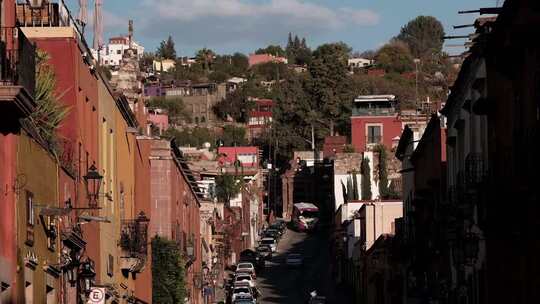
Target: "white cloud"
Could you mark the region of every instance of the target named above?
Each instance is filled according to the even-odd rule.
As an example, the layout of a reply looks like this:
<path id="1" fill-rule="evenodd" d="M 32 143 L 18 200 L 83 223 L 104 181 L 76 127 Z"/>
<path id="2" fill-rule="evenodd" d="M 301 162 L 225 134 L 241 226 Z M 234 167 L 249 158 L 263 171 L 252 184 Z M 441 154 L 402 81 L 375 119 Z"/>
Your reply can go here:
<path id="1" fill-rule="evenodd" d="M 337 8 L 308 2 L 307 0 L 268 0 L 255 2 L 246 0 L 142 0 L 136 20 L 137 26 L 145 37 L 153 39 L 156 35 L 162 36 L 172 34 L 177 42 L 188 46 L 197 45 L 201 46 L 232 45 L 236 43 L 276 43 L 284 40 L 288 31 L 311 37 L 353 27 L 377 25 L 379 21 L 379 15 L 371 10 L 342 7 Z"/>
<path id="2" fill-rule="evenodd" d="M 151 12 L 158 13 L 158 17 L 183 21 L 192 21 L 199 18 L 211 17 L 228 18 L 241 18 L 254 19 L 262 17 L 269 17 L 298 19 L 295 21 L 304 21 L 321 22 L 331 27 L 337 27 L 352 23 L 359 25 L 373 25 L 378 23 L 379 17 L 374 11 L 350 8 L 333 8 L 300 0 L 271 0 L 257 4 L 239 0 L 144 0 L 143 5 L 146 14 Z"/>

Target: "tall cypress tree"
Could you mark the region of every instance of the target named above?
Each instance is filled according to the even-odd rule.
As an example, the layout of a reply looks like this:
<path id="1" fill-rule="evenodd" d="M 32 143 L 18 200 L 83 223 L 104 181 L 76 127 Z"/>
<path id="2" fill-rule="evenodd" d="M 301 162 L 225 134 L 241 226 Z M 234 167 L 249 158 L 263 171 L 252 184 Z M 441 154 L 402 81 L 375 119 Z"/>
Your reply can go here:
<path id="1" fill-rule="evenodd" d="M 368 158 L 363 158 L 361 165 L 361 172 L 362 176 L 361 183 L 361 194 L 362 200 L 371 200 L 372 198 L 371 185 L 371 178 L 369 160 Z"/>

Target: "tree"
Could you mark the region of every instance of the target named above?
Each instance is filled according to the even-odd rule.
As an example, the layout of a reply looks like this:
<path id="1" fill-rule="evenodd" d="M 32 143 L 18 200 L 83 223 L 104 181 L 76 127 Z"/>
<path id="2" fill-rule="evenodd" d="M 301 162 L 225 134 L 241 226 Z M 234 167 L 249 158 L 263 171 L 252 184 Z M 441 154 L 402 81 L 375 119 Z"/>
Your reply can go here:
<path id="1" fill-rule="evenodd" d="M 388 72 L 392 72 L 401 73 L 410 71 L 414 70 L 414 63 L 413 58 L 407 45 L 403 42 L 396 40 L 394 40 L 380 48 L 375 56 L 376 65 Z"/>
<path id="2" fill-rule="evenodd" d="M 153 62 L 155 59 L 155 54 L 151 52 L 144 52 L 139 62 L 139 65 L 142 71 L 147 71 L 153 68 Z"/>
<path id="3" fill-rule="evenodd" d="M 98 68 L 99 72 L 105 77 L 107 81 L 110 81 L 112 77 L 112 74 L 109 66 L 103 65 L 99 65 Z"/>
<path id="4" fill-rule="evenodd" d="M 246 129 L 243 127 L 231 125 L 226 125 L 223 129 L 223 134 L 221 139 L 223 140 L 225 146 L 241 146 L 247 144 L 246 133 Z"/>
<path id="5" fill-rule="evenodd" d="M 386 147 L 383 145 L 377 145 L 374 149 L 374 151 L 379 153 L 379 165 L 378 169 L 379 181 L 379 191 L 381 199 L 388 199 L 397 198 L 398 194 L 392 189 L 389 188 L 388 175 L 387 161 L 387 157 Z"/>
<path id="6" fill-rule="evenodd" d="M 243 182 L 242 178 L 226 173 L 227 174 L 218 175 L 215 180 L 216 188 L 216 195 L 219 201 L 224 203 L 229 204 L 231 200 L 239 194 L 243 186 Z"/>
<path id="7" fill-rule="evenodd" d="M 288 72 L 287 66 L 283 63 L 279 62 L 265 62 L 267 63 L 256 64 L 252 69 L 255 76 L 258 76 L 267 81 L 282 79 Z"/>
<path id="8" fill-rule="evenodd" d="M 286 56 L 286 52 L 283 50 L 281 46 L 277 45 L 270 45 L 264 48 L 261 48 L 255 51 L 255 54 L 268 54 L 280 57 L 284 57 Z"/>
<path id="9" fill-rule="evenodd" d="M 396 38 L 406 43 L 409 47 L 413 56 L 416 58 L 421 58 L 435 54 L 441 54 L 443 43 L 443 38 L 445 34 L 444 29 L 440 21 L 438 21 L 435 17 L 429 16 L 419 16 L 406 24 L 401 30 L 399 34 Z"/>
<path id="10" fill-rule="evenodd" d="M 156 54 L 159 58 L 166 59 L 171 59 L 175 60 L 177 56 L 175 48 L 175 44 L 171 36 L 169 35 L 167 39 L 162 41 L 161 42 L 156 52 Z"/>
<path id="11" fill-rule="evenodd" d="M 312 78 L 312 89 L 311 94 L 315 101 L 318 109 L 323 115 L 328 125 L 330 131 L 330 135 L 334 135 L 334 129 L 337 122 L 343 113 L 343 108 L 342 103 L 346 101 L 349 96 L 345 97 L 347 86 L 347 61 L 352 48 L 342 42 L 337 43 L 325 44 L 320 46 L 314 51 L 311 65 L 309 67 L 309 71 Z"/>
<path id="12" fill-rule="evenodd" d="M 52 66 L 48 64 L 50 57 L 48 53 L 42 50 L 38 49 L 36 55 L 36 85 L 34 93 L 34 99 L 37 105 L 35 110 L 31 114 L 29 118 L 35 125 L 39 134 L 49 145 L 56 153 L 59 148 L 57 141 L 57 131 L 61 126 L 63 121 L 69 113 L 70 109 L 59 102 L 59 96 L 55 93 L 56 85 L 56 76 Z"/>
<path id="13" fill-rule="evenodd" d="M 203 68 L 203 70 L 208 71 L 212 69 L 212 65 L 214 61 L 215 53 L 215 52 L 210 49 L 204 48 L 203 48 L 196 53 L 196 59 L 197 63 L 201 64 Z"/>
<path id="14" fill-rule="evenodd" d="M 230 78 L 230 75 L 227 73 L 223 71 L 215 71 L 210 74 L 209 73 L 208 79 L 213 82 L 220 83 L 222 83 L 226 81 Z"/>
<path id="15" fill-rule="evenodd" d="M 178 123 L 182 120 L 190 120 L 191 118 L 181 98 L 154 97 L 148 101 L 145 105 L 150 109 L 162 109 L 166 110 L 170 120 L 174 123 Z"/>
<path id="16" fill-rule="evenodd" d="M 372 198 L 371 185 L 371 169 L 369 163 L 370 162 L 368 158 L 363 158 L 362 162 L 361 163 L 361 173 L 362 177 L 361 182 L 361 196 L 362 200 L 371 200 Z"/>
<path id="17" fill-rule="evenodd" d="M 205 143 L 209 143 L 213 145 L 215 141 L 216 135 L 211 129 L 202 127 L 196 127 L 192 129 L 185 129 L 179 130 L 175 128 L 170 128 L 165 131 L 162 136 L 163 137 L 172 140 L 173 138 L 178 146 L 186 146 L 193 147 L 202 148 Z"/>
<path id="18" fill-rule="evenodd" d="M 186 296 L 186 284 L 184 275 L 185 271 L 185 267 L 179 247 L 175 242 L 156 236 L 151 240 L 152 264 L 152 302 L 157 303 L 170 304 L 183 303 Z"/>
<path id="19" fill-rule="evenodd" d="M 289 63 L 292 64 L 302 65 L 309 64 L 311 60 L 311 51 L 307 45 L 305 37 L 300 40 L 296 34 L 293 40 L 292 33 L 289 33 L 287 46 L 285 50 L 287 58 Z"/>

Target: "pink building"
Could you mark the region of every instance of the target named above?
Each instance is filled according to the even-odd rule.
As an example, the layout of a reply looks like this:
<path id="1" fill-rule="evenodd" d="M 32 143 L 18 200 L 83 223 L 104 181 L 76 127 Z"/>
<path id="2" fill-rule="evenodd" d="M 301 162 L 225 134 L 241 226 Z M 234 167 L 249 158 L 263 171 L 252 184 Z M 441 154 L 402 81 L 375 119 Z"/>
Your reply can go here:
<path id="1" fill-rule="evenodd" d="M 148 123 L 156 127 L 160 130 L 160 134 L 161 133 L 169 128 L 169 122 L 168 115 L 164 113 L 157 109 L 153 110 L 149 110 L 147 118 Z"/>
<path id="2" fill-rule="evenodd" d="M 258 147 L 252 146 L 247 146 L 243 147 L 218 147 L 218 155 L 220 155 L 218 159 L 220 165 L 225 166 L 234 166 L 235 161 L 240 161 L 241 166 L 244 168 L 254 168 L 258 167 L 258 154 L 259 152 Z"/>
<path id="3" fill-rule="evenodd" d="M 258 64 L 269 63 L 267 62 L 283 63 L 287 65 L 288 61 L 287 59 L 283 57 L 279 57 L 269 54 L 250 54 L 249 57 L 248 61 L 249 63 L 249 67 L 251 67 Z"/>

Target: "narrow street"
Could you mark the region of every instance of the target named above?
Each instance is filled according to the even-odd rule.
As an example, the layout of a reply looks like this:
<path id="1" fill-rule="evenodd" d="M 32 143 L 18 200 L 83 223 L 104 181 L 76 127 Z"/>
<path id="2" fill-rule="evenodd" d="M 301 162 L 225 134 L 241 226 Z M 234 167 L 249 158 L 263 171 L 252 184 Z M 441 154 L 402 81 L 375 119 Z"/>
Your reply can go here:
<path id="1" fill-rule="evenodd" d="M 328 233 L 323 231 L 312 234 L 300 233 L 290 230 L 288 230 L 279 244 L 278 248 L 278 252 L 273 258 L 271 262 L 269 261 L 264 272 L 260 272 L 258 276 L 258 284 L 263 296 L 258 303 L 289 303 L 293 304 L 305 303 L 308 298 L 309 292 L 316 290 L 319 295 L 327 296 L 328 303 L 351 303 L 353 302 L 345 298 L 341 294 L 336 292 L 333 277 L 330 272 L 329 265 L 330 258 L 329 254 Z M 301 253 L 304 257 L 304 268 L 292 268 L 285 265 L 285 258 L 288 253 Z"/>

